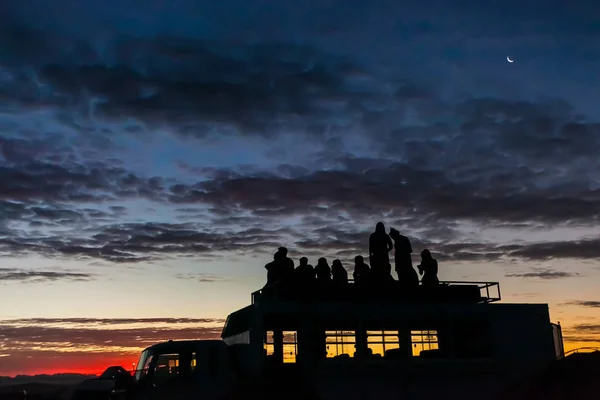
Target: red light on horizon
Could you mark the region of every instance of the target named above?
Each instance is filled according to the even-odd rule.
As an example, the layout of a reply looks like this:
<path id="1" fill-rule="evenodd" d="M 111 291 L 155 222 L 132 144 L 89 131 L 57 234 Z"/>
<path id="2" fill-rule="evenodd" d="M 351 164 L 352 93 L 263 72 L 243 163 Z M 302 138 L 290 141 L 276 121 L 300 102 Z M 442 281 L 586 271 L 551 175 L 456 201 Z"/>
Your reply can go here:
<path id="1" fill-rule="evenodd" d="M 4 369 L 0 370 L 0 375 L 4 375 L 12 377 L 19 375 L 30 375 L 28 376 L 41 375 L 70 374 L 93 375 L 99 376 L 103 372 L 110 366 L 119 365 L 125 368 L 129 363 L 136 364 L 131 361 L 133 357 L 116 358 L 112 357 L 95 357 L 87 362 L 80 360 L 74 361 L 66 357 L 58 363 L 54 362 L 50 365 L 44 367 L 34 366 L 30 368 L 21 368 L 18 370 L 12 370 Z"/>

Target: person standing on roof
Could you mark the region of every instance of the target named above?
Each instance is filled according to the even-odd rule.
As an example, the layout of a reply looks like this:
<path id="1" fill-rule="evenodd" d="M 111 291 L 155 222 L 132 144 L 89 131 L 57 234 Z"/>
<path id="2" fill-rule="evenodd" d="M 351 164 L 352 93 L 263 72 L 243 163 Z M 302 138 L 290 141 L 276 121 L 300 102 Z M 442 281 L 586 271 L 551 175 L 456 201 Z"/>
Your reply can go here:
<path id="1" fill-rule="evenodd" d="M 380 278 L 385 273 L 383 272 L 390 262 L 389 257 L 389 253 L 393 248 L 393 244 L 391 238 L 386 232 L 383 222 L 377 222 L 375 231 L 369 236 L 369 259 L 373 274 Z"/>

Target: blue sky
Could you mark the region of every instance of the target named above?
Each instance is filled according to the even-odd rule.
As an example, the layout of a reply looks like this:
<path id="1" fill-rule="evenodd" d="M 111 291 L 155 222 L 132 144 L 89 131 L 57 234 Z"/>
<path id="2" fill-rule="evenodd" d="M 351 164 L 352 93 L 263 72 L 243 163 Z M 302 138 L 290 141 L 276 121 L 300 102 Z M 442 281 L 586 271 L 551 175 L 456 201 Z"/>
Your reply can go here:
<path id="1" fill-rule="evenodd" d="M 270 1 L 79 1 L 7 0 L 0 5 L 0 302 L 0 353 L 14 362 L 0 373 L 32 372 L 34 366 L 14 361 L 32 348 L 29 337 L 59 320 L 63 334 L 39 339 L 54 345 L 38 359 L 47 360 L 91 348 L 68 346 L 65 338 L 92 329 L 107 332 L 136 318 L 158 318 L 166 324 L 163 333 L 183 337 L 215 334 L 204 330 L 206 318 L 218 320 L 250 301 L 250 293 L 264 284 L 266 263 L 279 245 L 288 246 L 291 256 L 341 258 L 350 270 L 353 256 L 366 253 L 369 233 L 379 219 L 409 235 L 417 252 L 428 247 L 440 263 L 441 280 L 499 280 L 506 301 L 549 302 L 553 320 L 560 319 L 571 346 L 600 341 L 598 216 L 600 212 L 600 129 L 596 72 L 600 70 L 600 26 L 595 18 L 600 6 L 591 1 L 505 1 L 486 4 L 468 1 L 306 1 L 298 4 Z M 153 339 L 135 341 L 130 334 L 118 348 L 105 350 L 106 357 L 133 353 Z M 198 331 L 181 330 L 174 317 L 192 318 Z M 35 368 L 57 369 L 50 361 Z"/>

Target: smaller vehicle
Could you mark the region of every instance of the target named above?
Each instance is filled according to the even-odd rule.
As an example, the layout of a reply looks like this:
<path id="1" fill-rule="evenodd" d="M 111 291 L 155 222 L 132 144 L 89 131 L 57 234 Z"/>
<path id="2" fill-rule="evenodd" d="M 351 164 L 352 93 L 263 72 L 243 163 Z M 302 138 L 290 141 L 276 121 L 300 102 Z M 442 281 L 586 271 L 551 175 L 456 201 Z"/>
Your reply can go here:
<path id="1" fill-rule="evenodd" d="M 143 351 L 140 356 L 134 376 L 134 386 L 129 398 L 137 400 L 148 399 L 183 399 L 200 397 L 207 400 L 226 398 L 234 389 L 237 377 L 231 361 L 231 354 L 229 346 L 223 340 L 206 340 L 174 341 L 170 341 L 153 345 Z"/>
<path id="2" fill-rule="evenodd" d="M 110 366 L 97 378 L 89 379 L 85 380 L 75 387 L 71 400 L 98 399 L 115 399 L 126 398 L 128 394 L 132 390 L 134 383 L 131 373 L 121 366 Z"/>

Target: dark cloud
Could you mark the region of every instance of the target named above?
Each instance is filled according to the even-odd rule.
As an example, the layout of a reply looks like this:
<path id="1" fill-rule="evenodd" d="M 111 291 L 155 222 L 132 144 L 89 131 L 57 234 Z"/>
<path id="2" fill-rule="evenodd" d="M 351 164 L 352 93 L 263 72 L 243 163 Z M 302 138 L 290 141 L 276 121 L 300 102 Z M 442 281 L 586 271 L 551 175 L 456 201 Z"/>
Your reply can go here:
<path id="1" fill-rule="evenodd" d="M 535 268 L 534 272 L 530 272 L 516 273 L 506 274 L 505 276 L 509 277 L 526 278 L 554 279 L 559 279 L 575 277 L 580 275 L 577 273 L 562 271 L 556 271 L 551 269 L 541 268 Z"/>
<path id="2" fill-rule="evenodd" d="M 94 202 L 143 197 L 157 200 L 163 189 L 160 178 L 141 178 L 121 168 L 100 164 L 83 166 L 79 164 L 61 165 L 39 162 L 31 159 L 19 164 L 0 164 L 0 200 L 20 202 L 34 201 L 57 202 Z M 47 217 L 47 213 L 58 211 L 54 210 L 45 210 L 39 207 L 32 210 L 37 216 Z"/>
<path id="3" fill-rule="evenodd" d="M 234 47 L 184 37 L 122 38 L 110 43 L 103 54 L 113 54 L 117 61 L 108 62 L 88 45 L 73 43 L 71 47 L 71 59 L 64 51 L 51 53 L 47 42 L 56 39 L 25 28 L 20 28 L 4 34 L 4 39 L 29 37 L 24 47 L 39 48 L 39 52 L 31 51 L 34 57 L 21 53 L 21 57 L 37 67 L 35 73 L 12 72 L 21 78 L 4 87 L 4 98 L 15 106 L 30 107 L 40 103 L 57 107 L 87 110 L 82 104 L 94 101 L 94 116 L 118 120 L 137 119 L 137 124 L 128 126 L 135 131 L 141 122 L 159 125 L 171 125 L 177 120 L 176 132 L 183 136 L 203 138 L 213 134 L 255 134 L 272 136 L 283 129 L 299 130 L 320 135 L 327 126 L 336 123 L 336 115 L 331 103 L 343 103 L 342 109 L 352 109 L 351 105 L 369 97 L 369 93 L 354 91 L 347 83 L 348 78 L 362 71 L 351 59 L 332 56 L 309 46 L 284 43 L 258 44 Z M 41 85 L 52 89 L 50 95 L 41 90 Z M 20 52 L 12 51 L 12 57 Z M 80 54 L 85 49 L 88 55 Z"/>
<path id="4" fill-rule="evenodd" d="M 513 293 L 512 296 L 515 297 L 534 298 L 543 296 L 542 295 L 542 294 L 538 292 L 527 292 L 525 293 Z"/>
<path id="5" fill-rule="evenodd" d="M 188 273 L 184 274 L 180 273 L 175 275 L 176 278 L 188 281 L 195 281 L 201 283 L 209 283 L 216 282 L 227 281 L 229 280 L 219 275 L 214 274 L 202 273 Z"/>
<path id="6" fill-rule="evenodd" d="M 587 323 L 589 324 L 582 324 L 566 325 L 562 327 L 563 333 L 563 340 L 566 342 L 599 343 L 600 341 L 600 325 Z"/>
<path id="7" fill-rule="evenodd" d="M 103 347 L 107 346 L 130 347 L 136 348 L 149 346 L 155 343 L 169 340 L 176 337 L 181 340 L 188 339 L 217 339 L 221 332 L 222 327 L 204 328 L 199 327 L 177 328 L 143 328 L 121 329 L 117 331 L 113 329 L 102 329 L 35 327 L 8 327 L 0 326 L 0 341 L 6 344 L 10 342 L 10 348 L 26 349 L 33 345 L 52 345 L 58 347 L 83 347 L 84 352 L 86 347 Z M 102 351 L 101 348 L 94 351 Z"/>
<path id="8" fill-rule="evenodd" d="M 572 342 L 579 343 L 577 342 L 584 343 L 592 343 L 596 344 L 600 341 L 600 337 L 596 336 L 578 336 L 564 335 L 563 337 L 563 341 L 568 343 L 569 342 L 574 343 Z"/>
<path id="9" fill-rule="evenodd" d="M 64 225 L 95 219 L 103 219 L 108 222 L 116 214 L 92 209 L 74 210 L 58 203 L 65 203 L 144 198 L 156 201 L 167 200 L 175 204 L 203 204 L 215 216 L 228 216 L 217 223 L 234 224 L 236 219 L 260 222 L 261 217 L 304 215 L 325 216 L 345 214 L 354 219 L 379 218 L 386 212 L 392 211 L 399 218 L 408 217 L 413 225 L 421 227 L 437 218 L 439 224 L 431 229 L 443 228 L 443 222 L 458 218 L 480 221 L 520 221 L 525 220 L 544 222 L 577 221 L 590 224 L 600 213 L 600 202 L 578 198 L 545 199 L 539 194 L 528 199 L 526 194 L 510 195 L 493 199 L 489 195 L 473 194 L 474 187 L 451 182 L 442 172 L 416 170 L 405 164 L 388 162 L 386 167 L 368 167 L 380 163 L 374 160 L 341 159 L 342 170 L 299 173 L 293 178 L 284 178 L 271 173 L 259 172 L 252 176 L 245 176 L 238 172 L 227 170 L 211 172 L 213 178 L 190 185 L 185 184 L 165 185 L 160 177 L 141 178 L 123 169 L 104 166 L 69 168 L 50 164 L 32 163 L 0 168 L 3 204 L 3 212 L 8 219 L 29 221 L 32 225 Z M 553 257 L 594 258 L 599 257 L 597 239 L 534 244 L 511 250 L 513 256 L 532 259 L 544 259 Z M 31 203 L 42 199 L 50 203 L 42 207 Z M 235 216 L 250 211 L 254 216 Z M 493 190 L 499 193 L 500 189 L 497 184 Z"/>
<path id="10" fill-rule="evenodd" d="M 596 324 L 578 324 L 571 327 L 566 331 L 571 332 L 575 332 L 585 334 L 591 334 L 600 335 L 600 325 Z"/>
<path id="11" fill-rule="evenodd" d="M 216 256 L 217 252 L 229 251 L 234 252 L 258 251 L 276 248 L 282 244 L 282 235 L 290 232 L 284 229 L 274 230 L 251 228 L 239 232 L 199 230 L 197 224 L 128 223 L 117 225 L 107 225 L 98 231 L 91 231 L 89 235 L 65 236 L 20 237 L 9 239 L 0 239 L 0 249 L 9 254 L 41 253 L 49 256 L 94 259 L 101 259 L 114 262 L 137 262 L 170 256 L 193 255 Z"/>
<path id="12" fill-rule="evenodd" d="M 600 217 L 600 194 L 594 174 L 600 143 L 600 123 L 579 114 L 575 107 L 563 98 L 511 99 L 464 92 L 447 96 L 439 83 L 398 67 L 393 74 L 377 62 L 325 51 L 321 46 L 290 41 L 248 43 L 169 35 L 118 34 L 102 41 L 40 29 L 14 21 L 0 27 L 0 53 L 8 60 L 0 72 L 0 99 L 7 101 L 5 134 L 0 140 L 0 249 L 6 254 L 39 253 L 58 257 L 97 258 L 115 262 L 151 261 L 155 258 L 197 255 L 212 257 L 223 251 L 265 252 L 285 242 L 308 254 L 324 253 L 346 259 L 365 252 L 368 232 L 351 225 L 356 222 L 390 221 L 394 226 L 411 227 L 415 248 L 430 247 L 440 260 L 493 261 L 507 258 L 543 261 L 553 258 L 598 259 L 598 239 L 507 245 L 479 243 L 476 238 L 463 238 L 453 225 L 457 220 L 492 226 L 537 224 L 542 226 L 595 225 Z M 300 161 L 268 166 L 248 165 L 221 168 L 172 157 L 182 179 L 150 174 L 154 168 L 136 168 L 121 149 L 130 138 L 148 139 L 172 135 L 197 148 L 224 137 L 257 136 L 271 140 L 272 148 L 266 159 L 304 151 Z M 130 211 L 114 204 L 134 199 L 150 200 L 158 207 L 177 207 L 176 221 L 203 220 L 209 224 L 115 224 Z M 540 270 L 516 275 L 551 279 L 574 274 Z M 281 230 L 277 219 L 301 217 L 302 223 L 287 231 Z M 48 232 L 49 228 L 76 228 L 86 227 L 81 235 Z M 26 124 L 21 116 L 46 112 L 39 120 Z M 33 230 L 25 233 L 14 226 L 26 221 Z M 432 25 L 413 25 L 429 33 Z M 89 206 L 103 202 L 114 208 Z M 249 227 L 240 233 L 233 226 Z M 292 135 L 290 143 L 281 138 Z"/>
<path id="13" fill-rule="evenodd" d="M 568 241 L 558 242 L 551 242 L 530 244 L 512 252 L 512 255 L 533 260 L 544 260 L 554 258 L 594 259 L 600 258 L 600 238 Z"/>
<path id="14" fill-rule="evenodd" d="M 302 223 L 294 228 L 283 227 L 276 221 L 279 216 L 301 215 L 300 209 L 279 215 L 274 208 L 270 213 L 257 207 L 255 216 L 235 216 L 240 211 L 225 204 L 240 204 L 238 198 L 221 201 L 208 211 L 215 217 L 212 226 L 197 222 L 167 223 L 113 223 L 123 209 L 111 209 L 110 213 L 98 212 L 96 221 L 99 225 L 70 233 L 63 231 L 52 234 L 32 232 L 26 235 L 19 231 L 7 231 L 5 237 L 0 239 L 0 252 L 12 255 L 35 253 L 58 258 L 98 259 L 114 262 L 145 262 L 184 255 L 208 258 L 219 258 L 226 252 L 233 254 L 269 254 L 280 245 L 287 245 L 294 257 L 302 255 L 315 256 L 322 254 L 349 262 L 357 255 L 367 253 L 370 229 L 357 228 L 352 221 L 370 213 L 374 221 L 383 217 L 380 210 L 360 210 L 348 208 L 337 210 L 338 217 L 333 217 L 335 205 L 324 209 L 315 202 L 312 215 L 303 217 Z M 445 223 L 440 218 L 433 227 L 426 218 L 420 219 L 416 216 L 405 218 L 397 216 L 388 223 L 388 227 L 400 227 L 412 224 L 419 229 L 403 229 L 403 233 L 411 238 L 416 260 L 421 249 L 429 248 L 440 261 L 489 261 L 523 259 L 541 261 L 553 258 L 594 258 L 598 248 L 596 239 L 570 242 L 527 243 L 502 245 L 486 242 L 467 241 L 455 242 L 459 235 L 452 222 Z M 10 206 L 5 209 L 25 220 L 34 218 L 39 224 L 47 218 L 46 227 L 75 221 L 92 221 L 93 210 L 82 209 L 72 213 L 65 209 L 26 207 L 19 203 L 5 203 Z M 576 273 L 545 270 L 517 273 L 506 276 L 552 278 L 577 276 Z M 215 280 L 215 276 L 186 277 L 203 281 Z M 184 210 L 181 220 L 189 220 L 189 210 Z M 291 199 L 281 207 L 295 207 Z M 310 209 L 310 196 L 305 196 L 306 206 Z M 201 214 L 203 219 L 210 218 L 204 209 Z M 235 226 L 247 226 L 241 230 Z M 272 224 L 272 228 L 264 227 Z"/>
<path id="15" fill-rule="evenodd" d="M 578 300 L 576 301 L 572 301 L 566 302 L 563 304 L 568 305 L 572 305 L 584 307 L 589 308 L 600 308 L 600 301 L 591 301 L 587 300 L 587 301 L 582 300 Z"/>
<path id="16" fill-rule="evenodd" d="M 539 221 L 547 223 L 574 220 L 590 223 L 596 220 L 600 208 L 599 193 L 590 193 L 587 199 L 564 190 L 557 196 L 553 189 L 545 190 L 522 189 L 518 194 L 510 182 L 533 180 L 533 172 L 528 172 L 522 177 L 513 177 L 509 174 L 491 187 L 484 181 L 490 179 L 489 174 L 471 182 L 453 181 L 447 172 L 418 168 L 407 164 L 390 161 L 348 158 L 341 158 L 337 160 L 338 168 L 322 171 L 299 173 L 294 178 L 279 176 L 271 172 L 244 173 L 228 170 L 211 173 L 211 178 L 192 185 L 177 184 L 170 187 L 169 199 L 176 204 L 204 203 L 213 204 L 224 212 L 231 211 L 227 207 L 241 207 L 259 215 L 276 213 L 280 215 L 347 212 L 355 214 L 372 215 L 392 210 L 400 215 L 410 212 L 417 217 L 435 213 L 439 218 L 453 219 L 461 218 L 482 221 Z"/>
<path id="17" fill-rule="evenodd" d="M 28 270 L 9 268 L 0 268 L 0 281 L 16 281 L 30 283 L 54 281 L 87 281 L 92 280 L 96 277 L 92 274 L 79 272 L 42 271 L 36 270 Z"/>
<path id="18" fill-rule="evenodd" d="M 320 137 L 325 158 L 315 170 L 287 164 L 269 172 L 245 168 L 239 171 L 186 168 L 211 177 L 196 184 L 167 185 L 158 177 L 141 177 L 118 166 L 79 164 L 71 142 L 57 134 L 44 139 L 4 138 L 0 147 L 8 164 L 0 172 L 4 186 L 0 192 L 8 200 L 42 198 L 59 201 L 95 201 L 139 197 L 161 200 L 161 194 L 178 204 L 201 202 L 214 205 L 214 212 L 229 213 L 229 207 L 241 207 L 257 214 L 320 213 L 319 206 L 327 205 L 329 213 L 344 211 L 370 215 L 378 209 L 408 211 L 420 217 L 434 213 L 440 218 L 504 222 L 536 221 L 546 223 L 577 221 L 593 224 L 600 213 L 600 191 L 589 186 L 590 180 L 583 172 L 592 168 L 599 145 L 600 125 L 579 117 L 571 105 L 562 100 L 524 101 L 470 96 L 456 101 L 441 100 L 433 87 L 400 76 L 384 79 L 393 90 L 384 93 L 378 83 L 381 77 L 345 58 L 329 56 L 313 47 L 280 43 L 235 47 L 188 38 L 165 37 L 152 39 L 124 38 L 108 45 L 104 52 L 114 54 L 118 62 L 74 57 L 72 64 L 55 56 L 55 61 L 28 60 L 40 70 L 19 80 L 37 89 L 41 82 L 51 88 L 52 98 L 46 99 L 41 92 L 27 101 L 40 102 L 54 101 L 59 109 L 77 109 L 79 103 L 93 101 L 94 118 L 114 120 L 120 128 L 168 126 L 170 132 L 203 140 L 216 135 L 267 135 L 274 139 L 281 132 Z M 361 133 L 378 156 L 370 159 L 343 154 L 349 131 Z M 6 27 L 5 37 L 28 37 L 25 47 L 47 48 L 47 41 L 61 42 L 39 32 Z M 113 143 L 115 133 L 82 132 L 95 149 L 107 148 L 99 142 Z M 414 110 L 429 123 L 408 124 L 400 111 Z M 357 90 L 351 82 L 362 75 L 372 77 L 367 89 Z M 25 89 L 20 86 L 5 95 L 13 99 Z M 62 113 L 61 123 L 77 115 Z M 568 168 L 570 177 L 565 179 L 563 169 Z M 575 158 L 583 161 L 576 165 L 569 161 Z"/>

